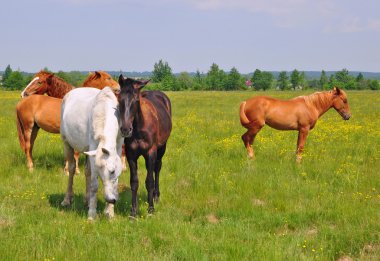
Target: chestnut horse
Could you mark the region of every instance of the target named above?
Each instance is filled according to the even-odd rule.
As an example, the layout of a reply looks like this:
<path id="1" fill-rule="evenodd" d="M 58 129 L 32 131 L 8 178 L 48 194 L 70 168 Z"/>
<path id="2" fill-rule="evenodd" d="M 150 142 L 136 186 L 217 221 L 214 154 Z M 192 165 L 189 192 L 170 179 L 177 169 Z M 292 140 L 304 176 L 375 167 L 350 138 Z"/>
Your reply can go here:
<path id="1" fill-rule="evenodd" d="M 351 115 L 346 93 L 335 86 L 332 91 L 317 92 L 307 96 L 301 96 L 285 101 L 263 96 L 254 97 L 240 104 L 240 121 L 243 127 L 248 129 L 246 133 L 242 135 L 242 139 L 246 148 L 250 158 L 254 158 L 254 151 L 252 147 L 255 137 L 262 127 L 266 124 L 273 128 L 280 130 L 299 130 L 296 154 L 296 159 L 297 163 L 301 162 L 303 152 L 309 130 L 313 129 L 319 117 L 320 117 L 332 107 L 341 115 L 344 120 L 348 120 Z"/>
<path id="2" fill-rule="evenodd" d="M 62 98 L 65 94 L 75 87 L 55 75 L 44 71 L 41 71 L 34 76 L 32 81 L 28 85 L 21 94 L 21 97 L 26 97 L 19 102 L 16 106 L 17 124 L 18 136 L 21 148 L 24 150 L 27 160 L 27 166 L 31 172 L 33 169 L 32 151 L 35 139 L 40 128 L 51 133 L 60 133 L 60 117 Z M 119 84 L 108 74 L 102 71 L 91 73 L 84 82 L 83 86 L 101 89 L 107 86 L 111 86 L 114 92 L 118 93 L 120 89 Z M 52 97 L 43 95 L 31 95 L 34 94 L 46 94 L 56 96 Z M 76 162 L 78 163 L 78 158 L 79 154 L 76 154 Z M 79 172 L 78 164 L 76 172 Z M 67 173 L 67 162 L 65 169 Z"/>
<path id="3" fill-rule="evenodd" d="M 145 183 L 148 194 L 148 213 L 154 213 L 154 201 L 158 202 L 160 194 L 159 187 L 159 175 L 162 165 L 162 161 L 166 148 L 166 144 L 171 132 L 172 127 L 171 116 L 171 104 L 169 98 L 163 93 L 159 91 L 149 91 L 141 92 L 141 89 L 150 81 L 139 81 L 129 78 L 125 79 L 121 74 L 119 80 L 121 90 L 119 97 L 119 105 L 121 125 L 120 129 L 123 137 L 125 137 L 125 150 L 127 159 L 130 169 L 130 183 L 132 194 L 132 201 L 131 216 L 135 217 L 137 213 L 137 192 L 138 188 L 137 159 L 142 155 L 145 159 L 147 171 L 147 175 Z M 152 176 L 155 171 L 155 177 Z"/>

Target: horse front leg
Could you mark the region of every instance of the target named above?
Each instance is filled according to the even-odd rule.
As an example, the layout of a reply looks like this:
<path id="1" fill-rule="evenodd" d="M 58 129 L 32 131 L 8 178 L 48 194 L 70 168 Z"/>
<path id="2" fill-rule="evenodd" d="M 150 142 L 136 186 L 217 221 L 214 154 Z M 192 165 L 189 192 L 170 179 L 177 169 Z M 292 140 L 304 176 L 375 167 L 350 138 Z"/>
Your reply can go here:
<path id="1" fill-rule="evenodd" d="M 139 184 L 138 180 L 137 169 L 137 158 L 135 155 L 131 155 L 131 153 L 126 153 L 128 163 L 130 170 L 130 184 L 132 195 L 132 200 L 131 217 L 136 217 L 137 213 L 138 206 L 137 201 L 137 193 Z"/>
<path id="2" fill-rule="evenodd" d="M 88 220 L 95 220 L 96 216 L 97 200 L 98 182 L 98 173 L 96 172 L 91 172 L 91 183 L 89 191 L 90 191 L 89 196 L 89 205 L 88 216 Z"/>
<path id="3" fill-rule="evenodd" d="M 304 150 L 304 145 L 305 147 L 306 140 L 309 130 L 309 128 L 307 127 L 300 129 L 298 135 L 297 147 L 296 156 L 296 161 L 299 165 L 301 163 L 302 159 L 302 154 Z"/>
<path id="4" fill-rule="evenodd" d="M 153 215 L 154 211 L 153 194 L 155 189 L 155 185 L 154 181 L 153 172 L 155 169 L 155 165 L 157 157 L 157 152 L 156 150 L 152 150 L 145 158 L 146 165 L 147 171 L 147 175 L 145 183 L 148 194 L 148 213 Z"/>
<path id="5" fill-rule="evenodd" d="M 75 166 L 74 151 L 68 143 L 64 142 L 64 155 L 65 161 L 69 162 L 68 163 L 69 177 L 67 189 L 65 197 L 61 204 L 63 206 L 70 206 L 73 201 L 73 180 L 75 172 Z"/>
<path id="6" fill-rule="evenodd" d="M 86 155 L 85 171 L 86 185 L 86 195 L 84 201 L 85 205 L 88 206 L 90 198 L 91 179 L 91 170 L 90 157 Z"/>

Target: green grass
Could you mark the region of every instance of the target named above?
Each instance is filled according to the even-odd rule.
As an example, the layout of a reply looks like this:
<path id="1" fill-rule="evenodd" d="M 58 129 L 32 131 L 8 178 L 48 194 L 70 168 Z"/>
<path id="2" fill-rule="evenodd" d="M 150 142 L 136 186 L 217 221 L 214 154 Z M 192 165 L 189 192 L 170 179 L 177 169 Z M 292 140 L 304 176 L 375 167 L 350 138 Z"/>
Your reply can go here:
<path id="1" fill-rule="evenodd" d="M 20 94 L 13 92 L 0 92 L 1 115 L 0 120 L 0 260 L 140 260 L 145 259 L 170 260 L 333 260 L 345 256 L 360 260 L 380 260 L 380 178 L 380 92 L 347 92 L 353 117 L 345 122 L 333 109 L 323 116 L 308 137 L 302 165 L 295 165 L 296 132 L 279 131 L 266 127 L 259 133 L 254 144 L 257 161 L 248 160 L 240 137 L 244 131 L 239 122 L 238 110 L 240 102 L 253 95 L 264 94 L 254 92 L 169 92 L 173 107 L 173 127 L 161 173 L 161 201 L 156 207 L 156 212 L 152 217 L 147 216 L 145 180 L 146 172 L 142 157 L 139 162 L 139 185 L 140 211 L 138 221 L 128 219 L 131 203 L 128 172 L 123 173 L 119 181 L 121 197 L 116 206 L 116 218 L 109 222 L 103 214 L 104 204 L 103 194 L 99 192 L 98 217 L 95 223 L 87 222 L 87 212 L 83 204 L 85 186 L 83 174 L 76 176 L 74 183 L 75 201 L 72 207 L 67 209 L 60 207 L 67 185 L 67 177 L 63 175 L 63 149 L 59 136 L 40 131 L 34 150 L 35 172 L 29 173 L 26 167 L 25 157 L 18 144 L 14 110 Z M 288 98 L 305 94 L 301 92 L 267 92 L 265 94 L 281 98 Z M 81 168 L 83 173 L 83 156 L 81 157 Z"/>

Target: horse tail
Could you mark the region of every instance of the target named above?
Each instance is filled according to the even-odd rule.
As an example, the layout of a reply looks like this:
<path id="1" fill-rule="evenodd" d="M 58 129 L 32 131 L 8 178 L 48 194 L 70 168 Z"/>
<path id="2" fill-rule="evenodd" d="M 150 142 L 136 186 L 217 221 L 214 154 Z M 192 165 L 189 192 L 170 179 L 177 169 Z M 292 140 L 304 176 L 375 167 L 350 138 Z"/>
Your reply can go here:
<path id="1" fill-rule="evenodd" d="M 16 109 L 17 121 L 17 129 L 19 142 L 22 149 L 25 150 L 25 144 L 24 133 L 25 133 L 21 119 L 20 120 L 19 109 L 17 105 Z"/>
<path id="2" fill-rule="evenodd" d="M 242 126 L 247 127 L 247 126 L 250 122 L 245 113 L 245 109 L 246 101 L 245 101 L 240 104 L 240 121 Z"/>

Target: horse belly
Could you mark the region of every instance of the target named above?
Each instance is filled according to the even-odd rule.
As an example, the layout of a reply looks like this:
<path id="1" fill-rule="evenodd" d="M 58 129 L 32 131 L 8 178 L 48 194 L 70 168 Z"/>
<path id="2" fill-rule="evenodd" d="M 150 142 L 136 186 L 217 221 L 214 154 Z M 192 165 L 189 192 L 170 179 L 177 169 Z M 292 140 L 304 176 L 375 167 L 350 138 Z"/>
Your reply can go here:
<path id="1" fill-rule="evenodd" d="M 276 129 L 281 130 L 294 130 L 298 129 L 298 120 L 295 114 L 289 114 L 278 112 L 268 114 L 265 120 L 265 123 L 269 126 Z"/>

